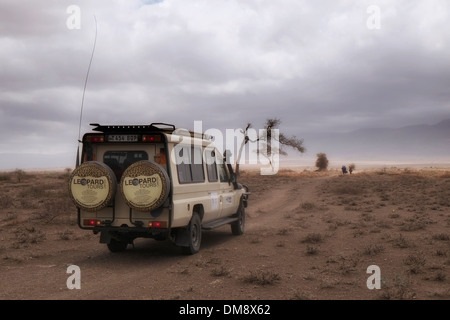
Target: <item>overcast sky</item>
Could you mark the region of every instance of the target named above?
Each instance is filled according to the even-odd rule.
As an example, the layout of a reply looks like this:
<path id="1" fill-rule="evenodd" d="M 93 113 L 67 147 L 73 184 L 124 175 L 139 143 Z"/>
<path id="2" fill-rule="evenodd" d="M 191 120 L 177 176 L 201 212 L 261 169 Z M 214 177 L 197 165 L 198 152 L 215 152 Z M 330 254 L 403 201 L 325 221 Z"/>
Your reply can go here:
<path id="1" fill-rule="evenodd" d="M 0 0 L 0 169 L 62 167 L 74 166 L 83 89 L 97 27 L 97 40 L 84 101 L 81 134 L 90 129 L 89 123 L 116 124 L 147 124 L 153 122 L 167 122 L 183 128 L 193 129 L 195 120 L 203 120 L 203 129 L 243 128 L 250 121 L 255 128 L 261 128 L 267 118 L 278 117 L 282 122 L 280 131 L 299 137 L 319 131 L 340 132 L 369 127 L 398 127 L 416 124 L 433 124 L 450 117 L 450 2 L 446 0 L 350 1 L 326 0 L 113 0 L 95 1 L 33 0 L 11 1 Z"/>

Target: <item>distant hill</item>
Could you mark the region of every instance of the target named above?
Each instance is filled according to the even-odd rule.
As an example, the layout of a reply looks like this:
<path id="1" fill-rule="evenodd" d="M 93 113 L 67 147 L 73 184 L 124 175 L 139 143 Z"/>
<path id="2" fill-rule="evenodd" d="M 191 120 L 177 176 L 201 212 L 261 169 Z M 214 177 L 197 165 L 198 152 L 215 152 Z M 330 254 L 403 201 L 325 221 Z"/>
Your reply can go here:
<path id="1" fill-rule="evenodd" d="M 450 119 L 446 119 L 434 125 L 414 125 L 397 128 L 366 128 L 344 133 L 323 133 L 303 136 L 308 155 L 313 156 L 319 152 L 325 152 L 329 158 L 334 157 L 351 161 L 353 159 L 373 161 L 373 160 L 396 161 L 446 161 L 450 162 Z"/>

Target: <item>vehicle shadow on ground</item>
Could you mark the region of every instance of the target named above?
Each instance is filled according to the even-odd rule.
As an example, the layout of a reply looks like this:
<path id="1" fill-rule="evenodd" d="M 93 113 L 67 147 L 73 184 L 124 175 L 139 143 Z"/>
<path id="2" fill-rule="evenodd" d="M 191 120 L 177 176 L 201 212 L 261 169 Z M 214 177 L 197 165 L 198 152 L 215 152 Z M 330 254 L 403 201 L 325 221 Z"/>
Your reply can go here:
<path id="1" fill-rule="evenodd" d="M 147 263 L 156 262 L 168 261 L 173 259 L 180 260 L 201 254 L 220 247 L 223 244 L 228 243 L 238 238 L 230 233 L 229 226 L 210 231 L 203 231 L 200 252 L 194 255 L 188 255 L 184 254 L 182 248 L 176 245 L 169 240 L 158 241 L 153 239 L 146 239 L 142 238 L 136 239 L 132 245 L 130 244 L 125 251 L 113 253 L 109 251 L 105 244 L 99 244 L 100 248 L 96 251 L 98 254 L 87 257 L 84 262 L 97 263 L 103 263 L 108 264 L 116 262 L 125 262 L 136 263 L 143 262 Z"/>

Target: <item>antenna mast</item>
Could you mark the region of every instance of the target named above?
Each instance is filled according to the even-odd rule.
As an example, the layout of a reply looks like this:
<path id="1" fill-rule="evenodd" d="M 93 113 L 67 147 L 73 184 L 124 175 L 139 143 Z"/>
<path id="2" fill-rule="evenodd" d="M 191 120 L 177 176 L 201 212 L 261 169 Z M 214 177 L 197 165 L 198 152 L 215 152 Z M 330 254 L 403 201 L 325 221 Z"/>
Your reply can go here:
<path id="1" fill-rule="evenodd" d="M 95 26 L 95 36 L 91 55 L 85 80 L 82 98 L 80 112 L 79 122 L 78 143 L 77 154 L 76 163 L 76 167 L 78 167 L 80 162 L 79 155 L 79 143 L 81 143 L 81 129 L 82 117 L 84 105 L 84 99 L 90 70 L 95 50 L 97 38 L 97 21 L 95 16 L 94 14 Z"/>

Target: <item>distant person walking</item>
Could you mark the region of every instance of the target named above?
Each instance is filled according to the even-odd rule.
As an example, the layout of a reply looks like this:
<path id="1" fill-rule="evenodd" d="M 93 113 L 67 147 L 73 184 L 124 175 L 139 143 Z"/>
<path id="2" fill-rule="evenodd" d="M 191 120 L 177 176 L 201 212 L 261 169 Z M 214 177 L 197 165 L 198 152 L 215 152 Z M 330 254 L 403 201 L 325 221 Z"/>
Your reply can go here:
<path id="1" fill-rule="evenodd" d="M 343 174 L 347 174 L 347 169 L 345 165 L 343 166 L 342 167 L 342 172 Z"/>

